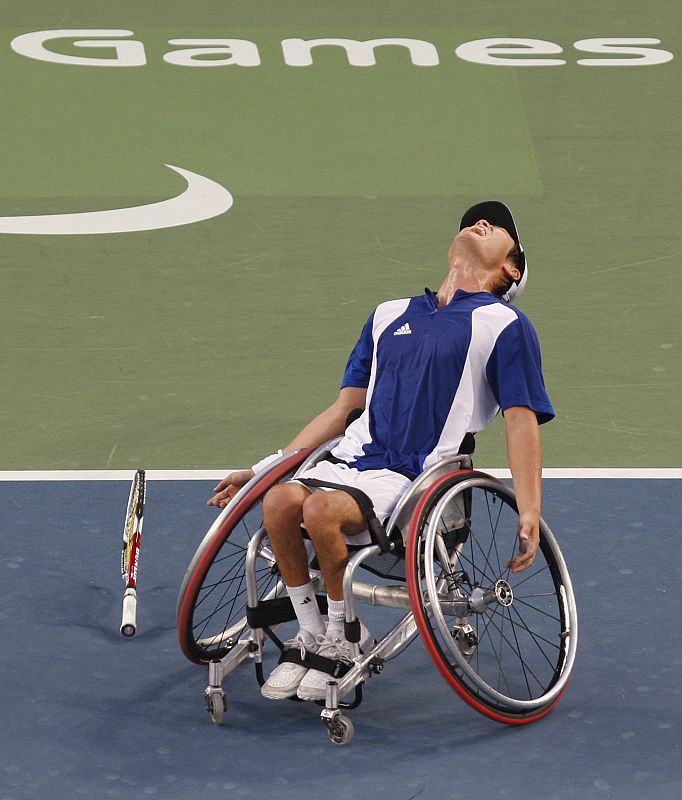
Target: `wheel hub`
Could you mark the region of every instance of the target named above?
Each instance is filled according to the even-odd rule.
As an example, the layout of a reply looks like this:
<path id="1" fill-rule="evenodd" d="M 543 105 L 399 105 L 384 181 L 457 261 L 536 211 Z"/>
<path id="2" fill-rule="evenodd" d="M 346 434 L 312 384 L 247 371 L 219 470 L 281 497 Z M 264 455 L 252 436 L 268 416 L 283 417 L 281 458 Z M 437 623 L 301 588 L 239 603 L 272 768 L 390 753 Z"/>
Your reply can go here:
<path id="1" fill-rule="evenodd" d="M 494 592 L 495 590 L 495 598 L 499 604 L 506 607 L 511 605 L 513 601 L 513 592 L 511 586 L 505 581 L 500 579 L 496 582 Z"/>

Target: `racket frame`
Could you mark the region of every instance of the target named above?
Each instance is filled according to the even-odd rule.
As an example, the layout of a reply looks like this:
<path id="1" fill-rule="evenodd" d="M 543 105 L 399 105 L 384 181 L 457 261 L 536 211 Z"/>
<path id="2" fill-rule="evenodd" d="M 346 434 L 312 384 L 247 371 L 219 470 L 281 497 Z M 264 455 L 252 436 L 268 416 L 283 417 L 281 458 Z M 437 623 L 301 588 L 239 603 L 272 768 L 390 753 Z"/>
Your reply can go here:
<path id="1" fill-rule="evenodd" d="M 146 477 L 145 470 L 139 469 L 135 474 L 131 485 L 123 533 L 123 543 L 121 553 L 121 574 L 125 585 L 120 632 L 123 636 L 129 638 L 135 635 L 137 628 L 137 583 L 144 516 L 144 507 L 146 491 Z"/>

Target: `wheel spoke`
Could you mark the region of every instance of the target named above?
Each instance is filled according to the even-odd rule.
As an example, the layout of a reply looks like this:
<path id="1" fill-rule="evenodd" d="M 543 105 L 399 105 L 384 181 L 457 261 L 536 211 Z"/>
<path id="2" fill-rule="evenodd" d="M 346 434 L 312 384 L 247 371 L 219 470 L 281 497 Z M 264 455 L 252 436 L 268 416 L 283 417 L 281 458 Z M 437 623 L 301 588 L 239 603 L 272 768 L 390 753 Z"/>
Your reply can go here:
<path id="1" fill-rule="evenodd" d="M 508 646 L 517 657 L 523 666 L 524 675 L 526 671 L 531 675 L 538 685 L 543 691 L 546 689 L 542 682 L 537 676 L 523 657 L 519 649 L 515 648 L 513 643 L 504 635 L 504 640 Z M 492 623 L 497 630 L 500 630 L 493 620 Z"/>
<path id="2" fill-rule="evenodd" d="M 487 492 L 485 497 L 489 523 L 490 524 L 491 540 L 487 555 L 485 557 L 487 563 L 489 563 L 490 552 L 494 547 L 498 568 L 497 574 L 500 575 L 502 572 L 502 566 L 500 560 L 497 544 L 497 530 L 501 516 L 504 504 L 500 499 L 497 518 L 493 524 L 493 516 L 491 508 L 491 495 Z M 492 503 L 495 504 L 496 495 L 492 495 Z"/>
<path id="3" fill-rule="evenodd" d="M 562 623 L 560 617 L 554 615 L 529 603 L 523 598 L 514 595 L 514 603 L 519 603 L 539 613 L 544 615 L 560 624 Z M 530 595 L 530 597 L 537 596 L 555 596 L 551 593 L 547 593 L 542 595 Z"/>
<path id="4" fill-rule="evenodd" d="M 213 562 L 213 566 L 214 566 L 229 558 L 234 557 L 235 553 L 246 554 L 246 547 L 238 545 L 233 542 L 229 540 L 223 544 L 223 549 L 230 550 L 230 549 L 234 552 L 227 552 L 223 555 L 216 558 Z"/>
<path id="5" fill-rule="evenodd" d="M 207 616 L 195 623 L 195 627 L 199 627 L 202 623 L 206 623 L 201 633 L 203 634 L 208 623 L 212 619 L 226 607 L 230 606 L 223 631 L 227 629 L 237 615 L 241 615 L 246 606 L 246 599 L 242 604 L 235 612 L 235 606 L 238 600 L 246 596 L 246 590 L 244 587 L 244 573 L 238 578 L 235 576 L 231 581 L 219 602 Z M 263 588 L 267 586 L 275 577 L 268 568 L 262 568 L 256 572 L 257 578 L 257 584 L 259 591 L 259 597 L 263 592 Z M 234 591 L 234 593 L 226 602 L 222 602 L 235 581 L 237 581 L 237 587 Z M 207 638 L 202 635 L 198 638 Z"/>
<path id="6" fill-rule="evenodd" d="M 475 537 L 471 533 L 468 538 L 470 544 L 471 556 L 466 555 L 463 551 L 460 555 L 460 558 L 464 560 L 472 569 L 472 580 L 475 585 L 483 585 L 483 579 L 490 585 L 494 585 L 496 579 L 495 579 L 494 575 L 488 575 L 475 560 L 473 553 L 473 546 L 472 541 Z M 481 548 L 477 541 L 478 548 L 483 552 Z"/>
<path id="7" fill-rule="evenodd" d="M 490 570 L 493 576 L 497 574 L 494 568 L 488 559 L 483 547 L 479 541 L 479 539 L 472 531 L 471 539 L 476 545 L 484 560 L 484 565 L 487 570 Z M 491 581 L 491 584 L 495 582 L 495 577 L 489 578 L 485 569 L 482 569 L 479 565 L 479 571 L 483 577 Z M 472 553 L 472 560 L 473 558 L 473 551 Z"/>
<path id="8" fill-rule="evenodd" d="M 204 634 L 210 622 L 223 607 L 229 604 L 230 600 L 223 604 L 223 601 L 231 588 L 231 583 L 226 586 L 226 587 L 217 604 L 209 613 L 193 625 L 193 630 L 200 628 L 199 632 L 196 638 L 204 638 Z"/>
<path id="9" fill-rule="evenodd" d="M 203 586 L 202 589 L 207 589 L 196 602 L 195 610 L 201 606 L 220 587 L 225 585 L 224 590 L 210 612 L 206 613 L 201 619 L 194 621 L 193 626 L 195 632 L 195 639 L 206 639 L 204 635 L 209 624 L 225 607 L 230 606 L 225 623 L 220 633 L 211 635 L 211 639 L 219 636 L 228 628 L 233 617 L 234 608 L 238 598 L 244 594 L 243 585 L 245 556 L 241 555 L 231 566 L 231 567 L 218 578 Z M 245 547 L 235 548 L 245 552 Z M 232 590 L 232 594 L 226 601 L 225 599 Z M 236 590 L 234 587 L 235 581 L 237 581 Z"/>
<path id="10" fill-rule="evenodd" d="M 203 586 L 202 589 L 207 589 L 207 591 L 201 593 L 201 597 L 196 603 L 195 608 L 196 608 L 207 600 L 217 588 L 221 586 L 225 583 L 231 583 L 235 578 L 236 571 L 243 567 L 244 560 L 240 559 L 232 565 L 228 571 L 222 574 L 222 576 Z"/>
<path id="11" fill-rule="evenodd" d="M 560 650 L 561 646 L 539 634 L 534 631 L 528 626 L 519 612 L 515 607 L 514 609 L 519 621 L 515 623 L 512 619 L 512 624 L 524 629 L 529 635 L 549 664 L 553 666 L 552 662 L 547 656 L 540 643 L 541 641 L 554 648 Z"/>
<path id="12" fill-rule="evenodd" d="M 500 630 L 492 618 L 498 613 L 499 607 L 497 607 L 490 616 L 489 620 L 484 629 L 483 636 L 488 638 L 493 655 L 498 667 L 497 673 L 498 677 L 498 692 L 499 688 L 500 678 L 505 682 L 507 692 L 511 691 L 504 674 L 501 655 L 497 650 L 490 631 L 490 625 L 499 632 Z M 480 642 L 477 650 L 480 650 Z"/>
<path id="13" fill-rule="evenodd" d="M 523 579 L 512 585 L 513 592 L 516 594 L 515 590 L 520 586 L 525 583 L 529 580 L 535 577 L 544 571 L 549 570 L 549 566 L 547 563 L 545 566 L 541 567 L 533 573 L 529 574 Z"/>
<path id="14" fill-rule="evenodd" d="M 528 679 L 528 675 L 526 670 L 526 666 L 523 660 L 520 656 L 521 648 L 511 616 L 508 606 L 506 610 L 508 616 L 519 656 L 519 659 L 523 673 L 524 679 L 528 692 L 528 698 L 532 700 L 532 693 Z"/>

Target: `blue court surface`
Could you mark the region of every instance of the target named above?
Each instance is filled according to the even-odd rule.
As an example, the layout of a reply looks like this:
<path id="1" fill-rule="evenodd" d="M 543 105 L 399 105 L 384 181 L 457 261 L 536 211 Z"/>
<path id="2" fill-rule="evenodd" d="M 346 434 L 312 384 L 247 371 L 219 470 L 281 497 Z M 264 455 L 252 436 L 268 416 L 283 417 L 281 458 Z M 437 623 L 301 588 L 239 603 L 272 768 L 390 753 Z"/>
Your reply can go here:
<path id="1" fill-rule="evenodd" d="M 545 515 L 559 538 L 570 568 L 579 607 L 580 641 L 574 677 L 566 694 L 551 716 L 521 728 L 504 727 L 473 712 L 441 679 L 418 640 L 367 685 L 362 706 L 350 713 L 357 732 L 350 746 L 338 749 L 328 739 L 314 704 L 262 700 L 251 665 L 244 665 L 225 681 L 229 705 L 224 726 L 214 726 L 202 706 L 207 670 L 186 662 L 176 642 L 175 609 L 177 594 L 188 560 L 216 513 L 205 506 L 211 482 L 152 481 L 149 485 L 141 563 L 138 636 L 126 641 L 119 634 L 122 588 L 119 573 L 119 540 L 129 484 L 125 482 L 1 482 L 4 540 L 0 607 L 4 644 L 0 652 L 2 736 L 0 747 L 0 799 L 154 797 L 172 800 L 206 797 L 299 799 L 303 797 L 366 798 L 521 798 L 531 800 L 607 798 L 665 800 L 682 797 L 680 671 L 681 667 L 679 526 L 674 521 L 681 484 L 674 480 L 555 480 L 545 481 Z M 370 608 L 364 618 L 372 628 L 388 610 Z"/>

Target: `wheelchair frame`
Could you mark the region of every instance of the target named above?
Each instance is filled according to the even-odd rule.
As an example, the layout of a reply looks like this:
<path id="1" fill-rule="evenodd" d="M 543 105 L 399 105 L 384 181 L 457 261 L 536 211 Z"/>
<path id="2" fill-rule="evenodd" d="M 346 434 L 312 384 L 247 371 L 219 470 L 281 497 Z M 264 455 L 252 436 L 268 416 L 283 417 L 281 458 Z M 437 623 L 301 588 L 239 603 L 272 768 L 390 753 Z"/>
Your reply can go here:
<path id="1" fill-rule="evenodd" d="M 353 665 L 345 675 L 327 682 L 327 695 L 320 716 L 333 743 L 346 744 L 353 738 L 353 722 L 342 711 L 357 707 L 362 700 L 362 686 L 421 633 L 441 675 L 468 704 L 495 721 L 523 725 L 543 717 L 555 707 L 567 686 L 577 647 L 577 612 L 568 571 L 556 541 L 545 521 L 541 520 L 541 551 L 554 589 L 517 601 L 507 575 L 493 580 L 494 558 L 501 570 L 496 542 L 491 542 L 478 578 L 473 545 L 470 559 L 463 552 L 471 535 L 471 495 L 480 489 L 500 502 L 498 522 L 503 511 L 517 513 L 513 491 L 491 476 L 474 470 L 469 455 L 457 455 L 424 471 L 401 498 L 386 525 L 392 552 L 405 548 L 408 585 L 370 583 L 356 579 L 357 570 L 369 559 L 382 553 L 378 544 L 367 545 L 350 554 L 343 581 L 347 637 L 351 642 L 358 627 L 356 603 L 401 609 L 407 612 L 364 654 L 357 643 L 352 643 Z M 265 478 L 273 485 L 289 475 L 298 463 L 294 477 L 323 459 L 339 438 L 317 448 L 285 454 L 241 489 L 213 523 L 187 569 L 178 600 L 178 627 L 182 648 L 192 661 L 201 660 L 187 648 L 187 631 L 191 627 L 201 582 L 219 552 L 224 521 Z M 227 706 L 222 682 L 244 661 L 253 661 L 259 683 L 263 683 L 263 653 L 266 639 L 281 623 L 260 627 L 241 617 L 209 640 L 220 656 L 208 660 L 208 684 L 203 695 L 212 721 L 222 723 Z M 560 628 L 549 655 L 542 655 L 550 665 L 549 687 L 524 665 L 519 638 L 522 634 L 542 651 L 545 638 L 532 632 L 526 622 L 521 625 L 511 616 L 516 601 L 550 618 L 554 613 Z M 521 662 L 529 698 L 511 697 L 511 690 L 480 676 L 479 652 L 485 637 L 496 639 L 501 619 L 500 646 L 509 646 Z M 286 593 L 286 588 L 280 579 L 260 598 L 257 568 L 260 563 L 275 576 L 277 572 L 275 558 L 266 541 L 267 533 L 261 524 L 247 543 L 243 569 L 247 614 Z M 492 609 L 492 618 L 502 609 L 491 634 L 488 621 L 481 635 L 477 618 Z M 558 610 L 551 612 L 535 607 L 539 597 L 554 594 Z M 324 592 L 322 573 L 311 567 L 310 573 L 316 592 Z M 534 698 L 531 686 L 537 682 L 543 690 Z M 345 704 L 340 699 L 355 691 L 354 701 Z M 312 545 L 307 541 L 308 552 L 313 558 Z M 511 632 L 503 631 L 508 618 Z"/>

